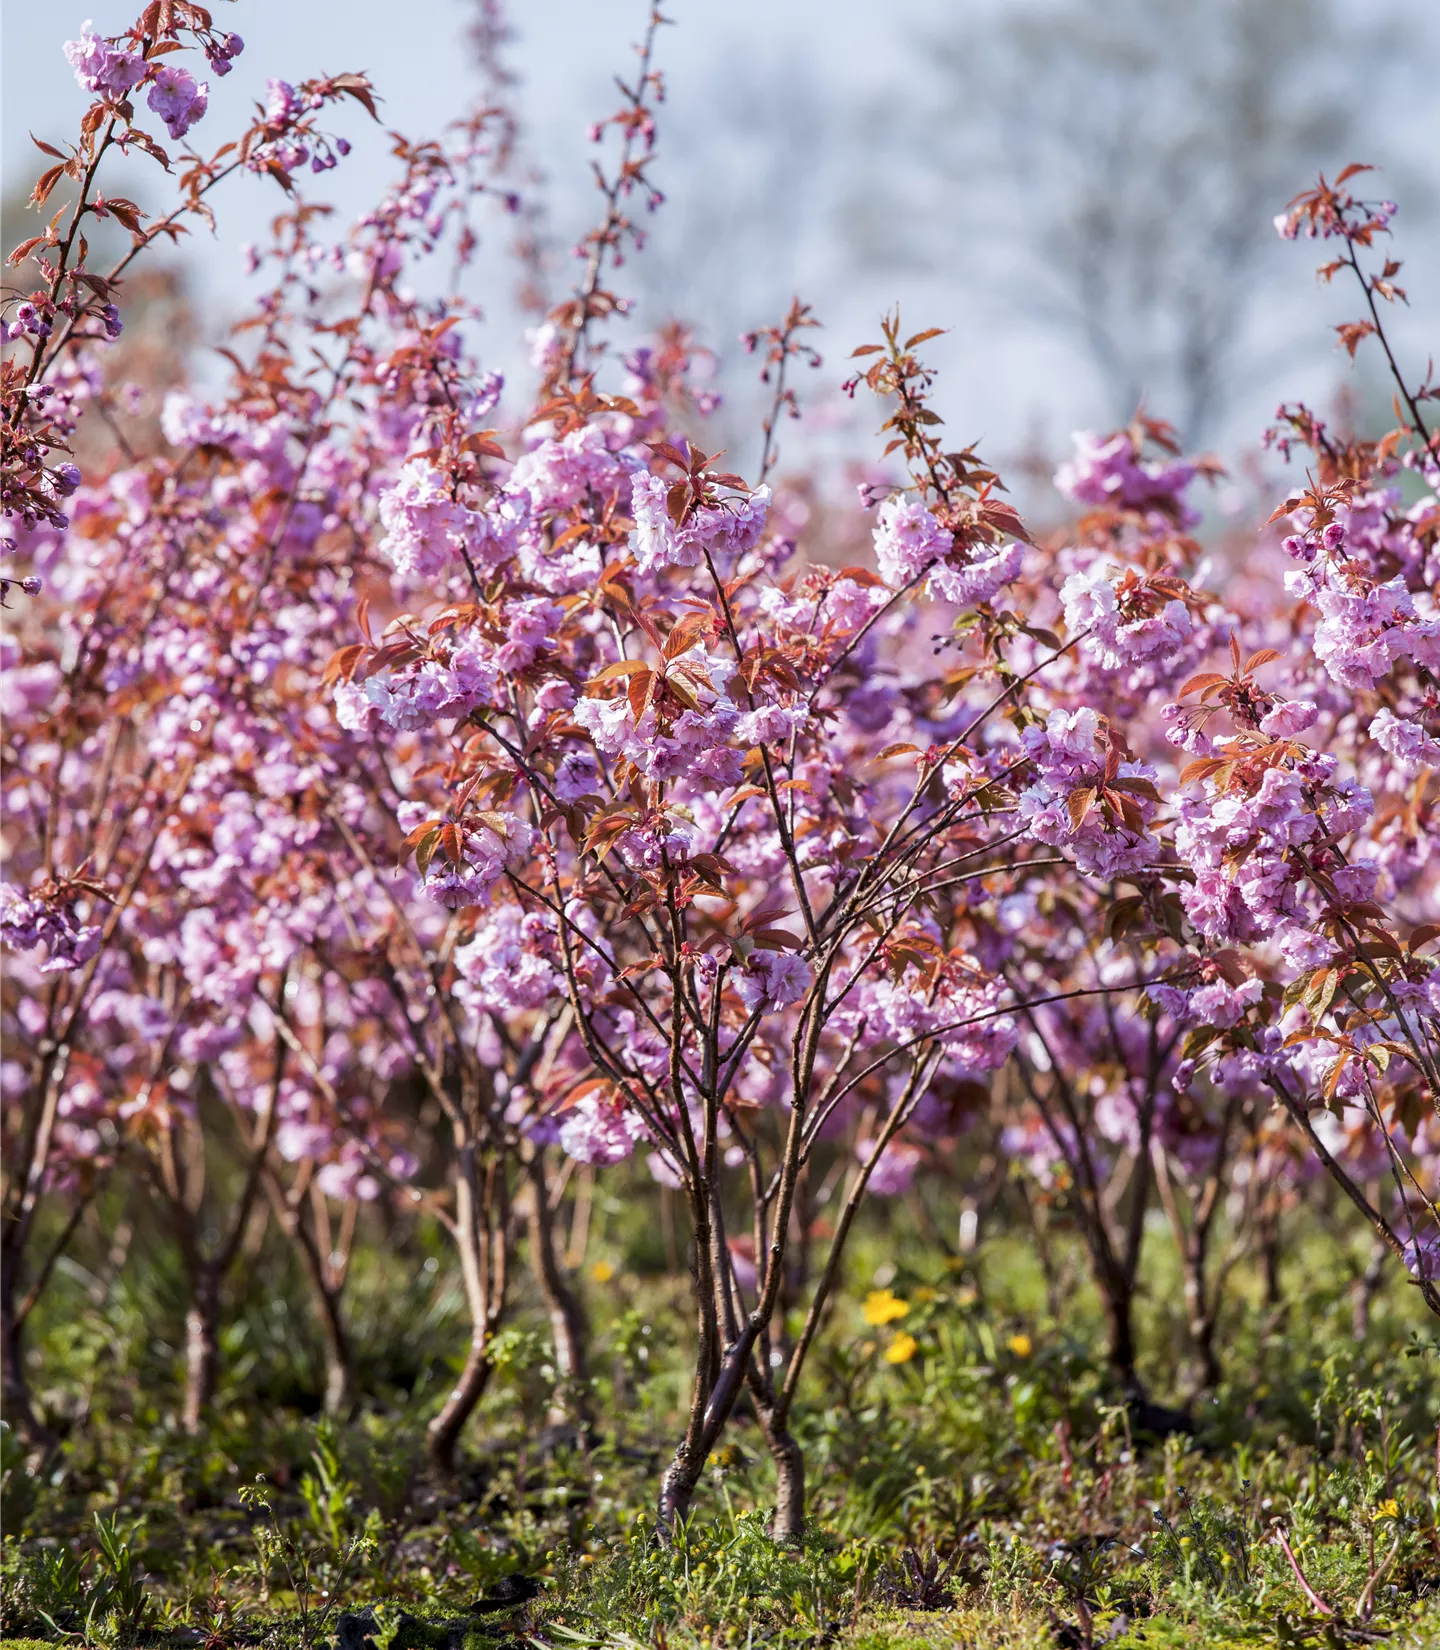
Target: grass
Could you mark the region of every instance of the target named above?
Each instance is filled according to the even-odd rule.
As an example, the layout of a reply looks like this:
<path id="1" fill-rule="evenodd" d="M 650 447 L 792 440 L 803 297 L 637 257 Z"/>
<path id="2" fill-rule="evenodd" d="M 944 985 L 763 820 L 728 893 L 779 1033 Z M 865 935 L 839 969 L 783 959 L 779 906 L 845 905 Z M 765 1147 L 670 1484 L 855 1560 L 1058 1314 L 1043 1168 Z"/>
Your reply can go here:
<path id="1" fill-rule="evenodd" d="M 268 1292 L 235 1300 L 226 1334 L 226 1376 L 207 1432 L 193 1439 L 177 1429 L 180 1291 L 158 1244 L 96 1299 L 82 1253 L 56 1281 L 36 1343 L 38 1392 L 69 1432 L 37 1475 L 10 1433 L 3 1438 L 3 1642 L 350 1650 L 477 1650 L 500 1643 L 560 1646 L 1011 1647 L 1440 1644 L 1436 1338 L 1402 1284 L 1380 1294 L 1365 1339 L 1352 1336 L 1348 1289 L 1330 1238 L 1300 1230 L 1289 1250 L 1285 1305 L 1265 1305 L 1256 1278 L 1238 1275 L 1225 1328 L 1226 1382 L 1195 1409 L 1194 1435 L 1137 1436 L 1099 1361 L 1099 1309 L 1083 1288 L 1070 1290 L 1057 1320 L 1023 1234 L 1000 1235 L 964 1265 L 873 1221 L 854 1251 L 847 1290 L 814 1360 L 796 1427 L 806 1453 L 811 1519 L 802 1547 L 778 1548 L 765 1533 L 772 1474 L 757 1426 L 741 1416 L 712 1460 L 690 1524 L 670 1548 L 656 1542 L 652 1511 L 657 1475 L 677 1435 L 685 1394 L 686 1304 L 642 1220 L 617 1196 L 588 1259 L 597 1434 L 583 1445 L 549 1447 L 543 1421 L 554 1389 L 542 1312 L 524 1299 L 456 1481 L 435 1480 L 424 1463 L 423 1423 L 440 1400 L 463 1337 L 453 1287 L 420 1231 L 361 1252 L 348 1306 L 360 1356 L 361 1411 L 344 1426 L 315 1418 L 322 1367 L 283 1248 L 256 1259 Z M 1147 1381 L 1167 1401 L 1183 1389 L 1189 1359 L 1164 1234 L 1151 1242 L 1141 1323 Z M 867 1324 L 861 1303 L 877 1287 L 907 1302 L 903 1323 Z M 901 1331 L 916 1343 L 907 1361 L 885 1360 Z M 507 1604 L 503 1593 L 523 1576 L 537 1596 Z"/>

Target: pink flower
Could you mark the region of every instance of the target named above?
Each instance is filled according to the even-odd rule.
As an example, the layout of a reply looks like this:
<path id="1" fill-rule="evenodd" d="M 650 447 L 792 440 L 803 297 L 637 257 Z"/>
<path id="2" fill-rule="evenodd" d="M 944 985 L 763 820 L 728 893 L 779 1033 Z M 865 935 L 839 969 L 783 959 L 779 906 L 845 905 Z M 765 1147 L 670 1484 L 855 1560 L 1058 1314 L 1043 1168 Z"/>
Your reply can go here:
<path id="1" fill-rule="evenodd" d="M 1086 650 L 1095 653 L 1104 667 L 1114 671 L 1157 655 L 1174 656 L 1192 633 L 1193 623 L 1185 604 L 1177 599 L 1160 599 L 1143 583 L 1102 561 L 1068 576 L 1060 592 L 1067 627 L 1072 635 L 1087 632 Z"/>
<path id="2" fill-rule="evenodd" d="M 1148 993 L 1152 1001 L 1184 1023 L 1225 1029 L 1233 1026 L 1243 1019 L 1248 1009 L 1260 1001 L 1263 995 L 1264 983 L 1259 977 L 1245 980 L 1238 986 L 1233 986 L 1218 977 L 1194 989 L 1183 989 L 1163 984 L 1150 987 Z M 1177 1081 L 1177 1088 L 1185 1086 Z"/>
<path id="3" fill-rule="evenodd" d="M 803 998 L 813 979 L 812 969 L 805 960 L 791 953 L 758 950 L 751 953 L 744 970 L 734 976 L 736 988 L 748 1012 L 773 1013 L 793 1004 Z"/>
<path id="4" fill-rule="evenodd" d="M 712 555 L 734 555 L 753 548 L 763 532 L 771 496 L 769 487 L 762 487 L 740 503 L 697 510 L 678 528 L 671 519 L 666 502 L 669 488 L 664 478 L 643 472 L 632 478 L 631 509 L 636 525 L 633 546 L 640 572 L 650 573 L 661 567 L 689 567 L 698 565 L 707 551 Z"/>
<path id="5" fill-rule="evenodd" d="M 569 804 L 588 794 L 599 794 L 602 784 L 599 766 L 592 750 L 585 749 L 567 751 L 557 764 L 552 786 L 556 796 L 562 803 Z"/>
<path id="6" fill-rule="evenodd" d="M 893 588 L 903 587 L 954 549 L 954 536 L 920 503 L 895 494 L 879 507 L 874 542 L 880 576 Z"/>
<path id="7" fill-rule="evenodd" d="M 197 83 L 189 72 L 176 66 L 166 66 L 157 73 L 147 98 L 147 104 L 165 123 L 172 139 L 180 139 L 205 114 L 208 103 L 208 84 L 201 82 Z"/>
<path id="8" fill-rule="evenodd" d="M 1093 804 L 1076 825 L 1070 813 L 1070 799 L 1078 793 L 1097 790 L 1103 782 L 1107 751 L 1100 741 L 1100 718 L 1094 710 L 1086 708 L 1075 711 L 1052 710 L 1044 726 L 1027 726 L 1021 738 L 1032 763 L 1036 779 L 1022 791 L 1019 800 L 1019 816 L 1038 839 L 1068 851 L 1082 873 L 1110 881 L 1149 863 L 1159 847 L 1147 825 L 1155 809 L 1155 800 L 1138 789 L 1128 793 L 1143 827 L 1138 833 Z M 1121 761 L 1115 779 L 1154 785 L 1155 770 L 1142 763 Z"/>
<path id="9" fill-rule="evenodd" d="M 568 1155 L 582 1162 L 606 1165 L 616 1163 L 629 1156 L 637 1143 L 645 1139 L 648 1133 L 642 1120 L 634 1111 L 587 1094 L 562 1114 L 559 1130 L 559 1144 Z"/>
<path id="10" fill-rule="evenodd" d="M 1289 737 L 1309 729 L 1318 719 L 1318 708 L 1314 703 L 1306 701 L 1282 701 L 1261 719 L 1260 726 L 1262 732 L 1277 738 Z"/>
<path id="11" fill-rule="evenodd" d="M 44 894 L 27 896 L 9 882 L 0 882 L 0 942 L 21 950 L 42 946 L 48 955 L 40 967 L 43 973 L 70 971 L 89 961 L 99 949 L 101 933 L 99 926 L 82 924 L 76 916 L 71 898 L 63 888 Z"/>
<path id="12" fill-rule="evenodd" d="M 611 499 L 629 501 L 628 491 L 621 491 L 636 467 L 634 458 L 609 451 L 603 429 L 591 423 L 560 438 L 547 438 L 517 460 L 510 475 L 509 493 L 526 496 L 533 511 L 550 516 L 571 510 L 592 494 L 602 505 Z"/>
<path id="13" fill-rule="evenodd" d="M 273 78 L 267 81 L 266 118 L 270 123 L 285 124 L 293 121 L 301 111 L 301 101 L 293 86 L 282 80 Z"/>
<path id="14" fill-rule="evenodd" d="M 788 708 L 772 704 L 741 715 L 735 729 L 735 736 L 741 744 L 747 746 L 785 743 L 798 728 L 804 726 L 809 712 L 803 704 Z"/>
<path id="15" fill-rule="evenodd" d="M 549 957 L 557 950 L 550 918 L 525 917 L 515 905 L 497 906 L 491 919 L 476 930 L 473 940 L 455 952 L 455 963 L 464 983 L 456 989 L 458 998 L 480 1012 L 502 1015 L 535 1009 L 564 992 L 564 981 Z"/>
<path id="16" fill-rule="evenodd" d="M 895 589 L 907 586 L 928 569 L 924 587 L 932 597 L 965 607 L 989 600 L 1002 586 L 1018 577 L 1024 557 L 1023 546 L 1015 542 L 988 555 L 972 555 L 967 561 L 957 549 L 954 536 L 924 505 L 896 494 L 880 504 L 874 538 L 877 563 L 882 579 Z"/>
<path id="17" fill-rule="evenodd" d="M 699 644 L 670 661 L 666 669 L 677 674 L 696 706 L 662 718 L 651 704 L 637 720 L 627 696 L 611 699 L 582 697 L 573 709 L 575 723 L 589 733 L 597 750 L 607 757 L 624 756 L 650 778 L 667 779 L 685 775 L 708 778 L 714 785 L 735 784 L 743 770 L 743 754 L 729 745 L 742 714 L 725 692 L 736 668 L 733 658 L 722 653 L 708 654 Z"/>
<path id="18" fill-rule="evenodd" d="M 1382 707 L 1370 723 L 1369 734 L 1384 751 L 1394 759 L 1403 774 L 1413 776 L 1423 767 L 1440 765 L 1440 743 L 1430 736 L 1422 724 L 1413 720 L 1396 717 L 1388 708 Z"/>
<path id="19" fill-rule="evenodd" d="M 487 902 L 490 890 L 506 868 L 528 856 L 535 836 L 532 828 L 515 814 L 498 812 L 482 815 L 480 824 L 461 828 L 461 862 L 457 866 L 441 850 L 431 861 L 424 879 L 425 892 L 438 903 L 453 909 Z"/>
<path id="20" fill-rule="evenodd" d="M 1440 1233 L 1429 1232 L 1411 1239 L 1405 1246 L 1405 1265 L 1413 1276 L 1432 1280 L 1440 1277 Z"/>
<path id="21" fill-rule="evenodd" d="M 1058 468 L 1054 480 L 1059 491 L 1082 503 L 1143 512 L 1157 511 L 1185 526 L 1194 525 L 1199 516 L 1184 503 L 1183 494 L 1197 472 L 1194 466 L 1180 459 L 1144 460 L 1128 432 L 1101 437 L 1092 432 L 1076 432 L 1073 438 L 1077 452 Z"/>
<path id="22" fill-rule="evenodd" d="M 118 50 L 92 32 L 91 22 L 83 24 L 80 38 L 66 43 L 63 49 L 81 87 L 86 90 L 114 95 L 122 95 L 143 80 L 147 65 L 139 55 Z"/>
<path id="23" fill-rule="evenodd" d="M 378 547 L 403 578 L 428 578 L 457 569 L 463 570 L 466 556 L 478 572 L 492 572 L 515 552 L 515 523 L 498 506 L 492 510 L 472 510 L 454 499 L 447 478 L 426 458 L 412 458 L 402 468 L 396 482 L 379 496 L 379 515 L 385 533 Z"/>
<path id="24" fill-rule="evenodd" d="M 1024 546 L 1017 542 L 1002 547 L 989 556 L 977 556 L 960 566 L 951 561 L 942 561 L 932 568 L 926 588 L 933 597 L 963 607 L 971 607 L 990 600 L 1001 587 L 1012 582 L 1020 573 L 1024 557 Z"/>

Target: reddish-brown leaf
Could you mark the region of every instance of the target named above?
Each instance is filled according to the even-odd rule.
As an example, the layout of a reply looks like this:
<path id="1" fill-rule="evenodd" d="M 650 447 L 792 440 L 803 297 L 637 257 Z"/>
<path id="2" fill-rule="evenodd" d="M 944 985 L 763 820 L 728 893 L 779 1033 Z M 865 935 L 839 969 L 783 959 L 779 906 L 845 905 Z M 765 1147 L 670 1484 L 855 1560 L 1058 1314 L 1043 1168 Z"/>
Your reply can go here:
<path id="1" fill-rule="evenodd" d="M 1067 806 L 1072 829 L 1078 830 L 1096 803 L 1099 794 L 1094 787 L 1085 787 L 1077 790 L 1070 795 Z"/>
<path id="2" fill-rule="evenodd" d="M 1193 692 L 1212 686 L 1222 684 L 1228 679 L 1220 672 L 1202 672 L 1193 676 L 1178 690 L 1177 697 L 1183 698 Z"/>

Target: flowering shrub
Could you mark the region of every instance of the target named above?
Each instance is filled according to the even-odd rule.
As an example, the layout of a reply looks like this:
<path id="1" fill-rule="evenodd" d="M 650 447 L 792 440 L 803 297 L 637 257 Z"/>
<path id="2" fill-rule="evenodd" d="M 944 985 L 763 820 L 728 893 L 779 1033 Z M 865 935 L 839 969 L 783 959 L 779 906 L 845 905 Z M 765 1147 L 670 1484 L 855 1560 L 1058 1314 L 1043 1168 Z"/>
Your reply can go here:
<path id="1" fill-rule="evenodd" d="M 1380 442 L 1344 441 L 1303 408 L 1283 408 L 1271 445 L 1310 452 L 1310 484 L 1284 502 L 1283 578 L 1260 564 L 1222 599 L 1195 533 L 1212 460 L 1185 461 L 1158 420 L 1078 442 L 1055 482 L 1082 514 L 1038 544 L 974 449 L 947 451 L 918 334 L 889 317 L 847 387 L 879 398 L 890 478 L 861 490 L 874 515 L 873 564 L 836 567 L 798 550 L 771 439 L 810 351 L 803 305 L 762 337 L 774 399 L 753 481 L 706 453 L 691 354 L 681 338 L 614 359 L 604 325 L 625 306 L 605 283 L 639 234 L 661 89 L 651 26 L 621 111 L 596 134 L 617 147 L 576 286 L 536 331 L 539 399 L 503 429 L 501 380 L 476 357 L 462 300 L 418 296 L 417 269 L 474 252 L 473 199 L 502 187 L 505 121 L 488 109 L 434 143 L 396 142 L 399 179 L 345 236 L 297 196 L 260 261 L 272 283 L 241 331 L 223 396 L 169 395 L 158 447 L 83 469 L 65 455 L 86 407 L 103 400 L 126 265 L 145 243 L 178 231 L 231 172 L 324 172 L 349 146 L 315 122 L 344 96 L 374 111 L 363 76 L 280 83 L 238 146 L 184 159 L 177 211 L 153 225 L 94 186 L 111 146 L 139 147 L 170 170 L 131 93 L 181 142 L 205 116 L 207 91 L 173 49 L 197 50 L 223 75 L 241 43 L 179 0 L 111 40 L 87 32 L 65 52 L 93 101 L 77 144 L 36 185 L 40 205 L 64 174 L 78 191 L 44 235 L 17 248 L 42 284 L 6 300 L 6 580 L 30 603 L 6 647 L 6 1160 L 3 1305 L 7 1403 L 32 1426 L 19 1333 L 56 1257 L 32 1252 L 40 1198 L 82 1207 L 106 1174 L 138 1172 L 170 1212 L 191 1289 L 185 1421 L 198 1428 L 214 1386 L 223 1286 L 262 1198 L 294 1239 L 326 1330 L 332 1405 L 346 1403 L 345 1260 L 359 1204 L 383 1197 L 426 1207 L 453 1239 L 472 1329 L 466 1363 L 430 1434 L 444 1466 L 493 1368 L 519 1239 L 549 1311 L 571 1417 L 586 1425 L 584 1322 L 551 1231 L 569 1159 L 593 1172 L 633 1157 L 684 1201 L 693 1238 L 695 1341 L 689 1422 L 659 1491 L 662 1528 L 687 1514 L 703 1465 L 746 1394 L 777 1463 L 776 1537 L 800 1533 L 805 1477 L 789 1419 L 865 1195 L 904 1197 L 937 1141 L 993 1120 L 1003 1152 L 1046 1189 L 1070 1191 L 1108 1316 L 1113 1373 L 1139 1404 L 1131 1304 L 1152 1193 L 1182 1240 L 1191 1331 L 1211 1375 L 1217 1288 L 1206 1245 L 1222 1190 L 1235 1187 L 1242 1236 L 1266 1218 L 1265 1192 L 1314 1155 L 1439 1310 L 1430 1136 L 1440 1019 L 1427 768 L 1440 744 L 1434 585 L 1440 445 L 1421 411 L 1435 391 L 1401 385 L 1405 421 Z M 1335 239 L 1372 316 L 1341 334 L 1352 355 L 1400 291 L 1364 263 L 1392 213 L 1343 193 L 1352 171 L 1296 200 L 1283 227 Z M 88 269 L 83 219 L 109 213 L 133 232 L 135 249 L 103 276 Z M 228 1205 L 196 1166 L 222 1137 L 242 1168 Z M 835 1163 L 820 1254 L 813 1166 Z M 1377 1153 L 1393 1189 L 1346 1166 Z"/>

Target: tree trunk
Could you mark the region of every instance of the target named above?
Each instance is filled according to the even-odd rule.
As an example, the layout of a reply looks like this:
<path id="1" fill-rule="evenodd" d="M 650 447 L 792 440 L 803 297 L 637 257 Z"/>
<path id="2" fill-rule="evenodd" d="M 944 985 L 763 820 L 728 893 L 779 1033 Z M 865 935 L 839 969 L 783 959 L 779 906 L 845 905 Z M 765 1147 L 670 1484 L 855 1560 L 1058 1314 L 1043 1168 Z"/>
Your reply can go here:
<path id="1" fill-rule="evenodd" d="M 21 1310 L 22 1271 L 48 1161 L 60 1090 L 71 1054 L 67 1045 L 52 1046 L 52 1052 L 44 1056 L 30 1094 L 40 1096 L 38 1108 L 28 1104 L 18 1151 L 11 1150 L 6 1166 L 10 1180 L 5 1187 L 0 1222 L 0 1382 L 5 1420 L 36 1450 L 48 1450 L 57 1441 L 54 1432 L 38 1417 L 32 1402 L 25 1358 L 24 1323 L 27 1312 Z M 97 964 L 93 959 L 84 978 L 87 986 Z"/>
<path id="2" fill-rule="evenodd" d="M 776 1469 L 776 1504 L 771 1526 L 771 1538 L 779 1544 L 797 1545 L 802 1541 L 805 1515 L 805 1474 L 803 1454 L 797 1442 L 782 1423 L 767 1424 L 762 1415 L 762 1424 Z"/>
<path id="3" fill-rule="evenodd" d="M 677 1522 L 687 1518 L 693 1495 L 709 1453 L 728 1422 L 742 1389 L 753 1380 L 752 1361 L 762 1322 L 754 1313 L 741 1331 L 739 1338 L 726 1350 L 712 1379 L 707 1376 L 709 1365 L 703 1338 L 714 1335 L 713 1316 L 707 1326 L 702 1299 L 702 1344 L 698 1350 L 689 1421 L 685 1435 L 663 1477 L 657 1509 L 660 1537 L 668 1543 Z M 704 1278 L 704 1285 L 713 1288 L 713 1279 Z"/>
<path id="4" fill-rule="evenodd" d="M 182 1416 L 182 1429 L 192 1437 L 200 1432 L 204 1413 L 213 1400 L 218 1372 L 219 1281 L 211 1267 L 202 1267 L 193 1279 L 191 1301 L 186 1317 L 186 1372 Z"/>
<path id="5" fill-rule="evenodd" d="M 1272 1310 L 1281 1306 L 1284 1299 L 1281 1285 L 1280 1270 L 1282 1253 L 1279 1208 L 1273 1208 L 1266 1211 L 1262 1224 L 1261 1252 L 1264 1283 L 1264 1305 Z"/>
<path id="6" fill-rule="evenodd" d="M 454 1472 L 456 1450 L 460 1434 L 483 1394 L 493 1367 L 490 1358 L 490 1336 L 482 1324 L 473 1331 L 470 1350 L 460 1377 L 442 1409 L 430 1423 L 427 1432 L 429 1456 L 434 1466 L 447 1475 Z"/>
<path id="7" fill-rule="evenodd" d="M 352 1362 L 348 1339 L 341 1314 L 338 1293 L 324 1285 L 311 1283 L 320 1322 L 324 1346 L 326 1377 L 324 1400 L 324 1414 L 338 1418 L 348 1417 L 354 1406 L 354 1392 Z"/>
<path id="8" fill-rule="evenodd" d="M 587 1437 L 594 1427 L 590 1408 L 587 1348 L 588 1329 L 582 1307 L 561 1270 L 555 1243 L 554 1212 L 551 1208 L 542 1150 L 537 1150 L 526 1169 L 531 1182 L 531 1201 L 528 1216 L 528 1231 L 532 1264 L 550 1321 L 557 1375 L 556 1402 L 549 1419 L 553 1425 L 572 1419 Z"/>
<path id="9" fill-rule="evenodd" d="M 1211 1301 L 1207 1280 L 1212 1223 L 1224 1186 L 1223 1171 L 1233 1113 L 1233 1102 L 1219 1139 L 1212 1168 L 1201 1191 L 1190 1195 L 1190 1219 L 1188 1225 L 1183 1217 L 1164 1148 L 1158 1141 L 1152 1140 L 1153 1177 L 1181 1262 L 1187 1328 L 1195 1361 L 1195 1378 L 1191 1396 L 1211 1392 L 1220 1384 L 1221 1371 L 1214 1343 L 1223 1287 L 1223 1269 Z"/>
<path id="10" fill-rule="evenodd" d="M 0 1377 L 3 1381 L 3 1406 L 5 1419 L 27 1445 L 40 1450 L 49 1450 L 56 1441 L 56 1435 L 39 1418 L 32 1402 L 25 1359 L 24 1320 L 18 1315 L 16 1298 L 17 1280 L 13 1264 L 8 1258 L 0 1268 Z"/>
<path id="11" fill-rule="evenodd" d="M 1223 1372 L 1214 1346 L 1217 1326 L 1217 1313 L 1200 1304 L 1189 1311 L 1189 1327 L 1199 1367 L 1201 1393 L 1212 1393 L 1219 1387 Z"/>
<path id="12" fill-rule="evenodd" d="M 697 1323 L 696 1363 L 692 1383 L 690 1413 L 685 1434 L 663 1476 L 656 1510 L 661 1539 L 668 1542 L 677 1523 L 686 1519 L 710 1446 L 706 1435 L 715 1406 L 715 1396 L 720 1377 L 719 1322 L 716 1312 L 717 1289 L 710 1258 L 711 1237 L 709 1191 L 688 1186 L 694 1232 L 694 1257 L 693 1274 Z M 722 1426 L 735 1402 L 732 1391 L 719 1419 Z"/>
<path id="13" fill-rule="evenodd" d="M 474 1141 L 461 1138 L 455 1183 L 456 1209 L 452 1233 L 457 1244 L 471 1323 L 471 1339 L 466 1361 L 454 1390 L 427 1429 L 429 1453 L 433 1466 L 447 1475 L 453 1472 L 459 1435 L 485 1391 L 492 1369 L 491 1348 L 506 1296 L 508 1195 L 502 1172 L 492 1161 L 481 1170 Z"/>
<path id="14" fill-rule="evenodd" d="M 267 1173 L 265 1180 L 267 1195 L 280 1226 L 296 1247 L 321 1327 L 325 1364 L 324 1414 L 338 1418 L 348 1415 L 354 1406 L 353 1360 L 341 1308 L 343 1283 L 337 1287 L 327 1278 L 325 1258 L 315 1235 L 306 1224 L 303 1209 L 290 1204 L 277 1177 Z"/>
<path id="15" fill-rule="evenodd" d="M 1107 1278 L 1102 1274 L 1097 1279 L 1101 1289 L 1107 1328 L 1107 1365 L 1126 1395 L 1143 1399 L 1146 1394 L 1136 1372 L 1136 1353 L 1133 1328 L 1133 1294 L 1119 1279 Z"/>
<path id="16" fill-rule="evenodd" d="M 662 1478 L 657 1511 L 659 1525 L 663 1538 L 668 1540 L 677 1523 L 683 1523 L 688 1517 L 693 1496 L 700 1474 L 700 1466 L 692 1461 L 684 1443 L 681 1444 Z"/>
<path id="17" fill-rule="evenodd" d="M 768 1374 L 753 1370 L 749 1382 L 753 1407 L 772 1457 L 776 1473 L 776 1492 L 770 1534 L 777 1544 L 797 1545 L 802 1541 L 805 1517 L 805 1473 L 803 1453 L 788 1428 L 788 1417 L 780 1405 Z"/>
<path id="18" fill-rule="evenodd" d="M 1363 1272 L 1352 1285 L 1352 1336 L 1358 1342 L 1363 1342 L 1368 1336 L 1370 1328 L 1370 1311 L 1375 1298 L 1388 1276 L 1391 1263 L 1390 1249 L 1382 1242 L 1376 1241 L 1370 1261 Z"/>

